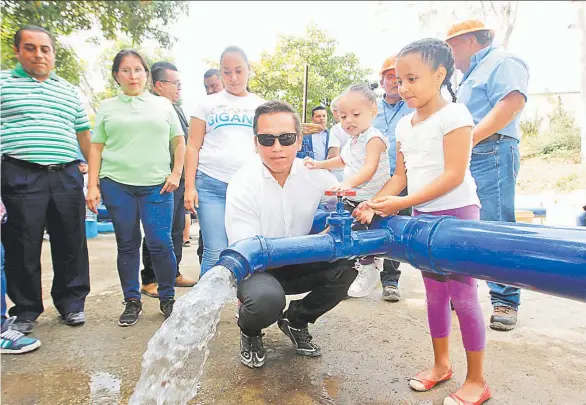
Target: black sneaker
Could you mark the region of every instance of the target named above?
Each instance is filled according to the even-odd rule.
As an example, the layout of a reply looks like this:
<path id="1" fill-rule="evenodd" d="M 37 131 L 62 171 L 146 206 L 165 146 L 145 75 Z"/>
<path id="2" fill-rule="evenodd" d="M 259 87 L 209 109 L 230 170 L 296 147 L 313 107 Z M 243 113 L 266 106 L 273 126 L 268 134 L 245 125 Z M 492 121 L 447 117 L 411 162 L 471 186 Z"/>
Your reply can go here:
<path id="1" fill-rule="evenodd" d="M 173 310 L 174 305 L 175 301 L 174 299 L 168 299 L 170 300 L 160 301 L 160 310 L 163 315 L 167 318 L 170 316 Z"/>
<path id="2" fill-rule="evenodd" d="M 316 357 L 321 356 L 321 350 L 319 346 L 312 342 L 312 337 L 309 333 L 307 327 L 298 329 L 291 326 L 287 318 L 283 318 L 278 321 L 279 328 L 291 339 L 297 354 L 312 357 Z"/>
<path id="3" fill-rule="evenodd" d="M 62 315 L 62 319 L 67 325 L 72 326 L 80 326 L 84 324 L 86 320 L 85 314 L 82 310 L 82 312 L 72 312 L 66 313 Z"/>
<path id="4" fill-rule="evenodd" d="M 263 343 L 262 338 L 263 334 L 256 336 L 247 336 L 241 330 L 240 351 L 240 357 L 241 363 L 250 368 L 259 368 L 263 366 L 265 361 L 265 352 Z"/>
<path id="5" fill-rule="evenodd" d="M 124 311 L 119 318 L 118 325 L 124 327 L 131 326 L 137 323 L 139 315 L 142 311 L 142 302 L 136 299 L 132 299 L 125 302 L 125 306 L 126 306 Z"/>

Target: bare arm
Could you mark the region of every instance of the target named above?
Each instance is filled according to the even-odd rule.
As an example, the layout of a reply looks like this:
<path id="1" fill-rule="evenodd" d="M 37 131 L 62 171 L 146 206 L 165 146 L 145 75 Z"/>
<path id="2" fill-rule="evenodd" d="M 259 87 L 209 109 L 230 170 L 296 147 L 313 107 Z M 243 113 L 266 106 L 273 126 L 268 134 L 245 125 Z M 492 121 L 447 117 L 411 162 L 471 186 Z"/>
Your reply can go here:
<path id="1" fill-rule="evenodd" d="M 206 127 L 206 122 L 200 119 L 191 117 L 189 128 L 189 134 L 185 156 L 185 209 L 191 212 L 195 212 L 195 210 L 198 206 L 198 198 L 195 186 L 195 179 L 199 161 L 199 153 L 203 144 Z"/>
<path id="2" fill-rule="evenodd" d="M 367 142 L 366 150 L 365 162 L 361 169 L 355 174 L 349 178 L 344 180 L 349 188 L 354 188 L 363 184 L 370 180 L 376 172 L 380 161 L 381 154 L 386 150 L 386 146 L 383 140 L 377 137 L 374 137 Z"/>
<path id="3" fill-rule="evenodd" d="M 92 143 L 90 147 L 90 150 L 88 162 L 88 187 L 99 186 L 99 174 L 101 167 L 102 157 L 102 153 L 104 148 L 104 144 Z"/>
<path id="4" fill-rule="evenodd" d="M 471 127 L 462 127 L 452 131 L 444 136 L 443 140 L 444 152 L 444 172 L 423 189 L 404 198 L 405 208 L 415 206 L 438 198 L 446 194 L 462 184 L 468 167 L 471 148 L 470 142 L 472 129 Z"/>
<path id="5" fill-rule="evenodd" d="M 199 153 L 202 146 L 205 134 L 206 123 L 200 119 L 196 118 L 191 118 L 189 128 L 189 134 L 185 156 L 185 180 L 186 188 L 191 187 L 195 188 L 195 178 L 199 162 Z"/>
<path id="6" fill-rule="evenodd" d="M 83 156 L 87 163 L 89 161 L 91 138 L 90 132 L 89 130 L 85 130 L 76 133 L 79 146 Z"/>
<path id="7" fill-rule="evenodd" d="M 323 161 L 317 161 L 313 159 L 306 157 L 304 160 L 306 166 L 312 169 L 325 169 L 329 170 L 340 169 L 344 168 L 344 163 L 341 157 L 339 156 Z"/>
<path id="8" fill-rule="evenodd" d="M 491 110 L 477 125 L 473 131 L 473 144 L 476 145 L 480 142 L 493 134 L 497 133 L 509 124 L 525 106 L 526 101 L 524 95 L 518 91 L 513 91 L 506 96 L 494 106 Z"/>
<path id="9" fill-rule="evenodd" d="M 373 198 L 373 200 L 379 197 L 386 196 L 395 196 L 400 194 L 404 190 L 407 185 L 407 179 L 403 153 L 400 150 L 401 143 L 397 142 L 396 151 L 396 166 L 395 171 L 393 175 L 377 193 Z"/>
<path id="10" fill-rule="evenodd" d="M 328 160 L 339 156 L 340 154 L 340 148 L 338 147 L 331 147 L 328 149 L 328 153 L 327 158 Z"/>
<path id="11" fill-rule="evenodd" d="M 184 163 L 186 151 L 185 139 L 184 136 L 177 136 L 172 139 L 171 143 L 173 150 L 174 166 L 172 171 L 180 176 L 182 174 Z"/>
<path id="12" fill-rule="evenodd" d="M 179 187 L 180 183 L 181 176 L 183 169 L 183 165 L 185 153 L 185 138 L 182 136 L 176 136 L 171 139 L 171 145 L 173 149 L 174 162 L 174 166 L 170 175 L 166 177 L 165 183 L 160 192 L 162 194 L 166 192 L 173 192 Z"/>
<path id="13" fill-rule="evenodd" d="M 92 143 L 90 147 L 88 162 L 88 187 L 86 201 L 88 208 L 92 211 L 97 214 L 97 208 L 100 204 L 101 194 L 99 188 L 99 173 L 101 168 L 102 154 L 104 148 L 104 144 Z"/>

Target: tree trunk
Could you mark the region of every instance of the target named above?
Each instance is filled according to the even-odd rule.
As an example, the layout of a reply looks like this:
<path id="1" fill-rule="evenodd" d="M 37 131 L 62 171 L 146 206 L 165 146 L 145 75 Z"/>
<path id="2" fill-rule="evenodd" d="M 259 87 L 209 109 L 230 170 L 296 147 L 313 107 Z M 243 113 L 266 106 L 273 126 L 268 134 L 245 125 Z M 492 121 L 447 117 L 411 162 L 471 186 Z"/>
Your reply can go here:
<path id="1" fill-rule="evenodd" d="M 504 33 L 504 37 L 501 45 L 505 50 L 509 48 L 510 38 L 514 29 L 519 1 L 508 1 L 507 4 L 503 5 L 501 10 L 500 17 L 493 4 L 492 10 L 495 10 L 495 14 L 502 19 L 502 23 L 504 27 L 502 26 Z"/>

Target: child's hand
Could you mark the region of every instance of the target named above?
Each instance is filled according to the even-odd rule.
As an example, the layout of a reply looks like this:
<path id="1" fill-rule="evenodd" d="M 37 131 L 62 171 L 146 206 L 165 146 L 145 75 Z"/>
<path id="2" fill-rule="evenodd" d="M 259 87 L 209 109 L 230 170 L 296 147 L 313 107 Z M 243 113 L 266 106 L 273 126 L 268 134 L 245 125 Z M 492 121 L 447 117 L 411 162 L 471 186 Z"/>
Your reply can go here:
<path id="1" fill-rule="evenodd" d="M 305 157 L 303 160 L 304 165 L 309 169 L 320 169 L 319 161 L 317 161 L 309 157 Z"/>
<path id="2" fill-rule="evenodd" d="M 407 208 L 404 201 L 405 199 L 404 197 L 392 196 L 383 196 L 370 201 L 365 202 L 370 208 L 374 210 L 375 214 L 379 215 L 384 217 L 392 215 L 396 215 L 400 210 Z"/>
<path id="3" fill-rule="evenodd" d="M 356 207 L 352 213 L 353 217 L 362 224 L 370 224 L 375 214 L 374 210 L 368 206 L 366 202 L 362 202 Z"/>
<path id="4" fill-rule="evenodd" d="M 78 168 L 82 174 L 86 174 L 88 171 L 88 167 L 87 163 L 83 162 L 79 162 L 81 163 L 78 163 Z"/>
<path id="5" fill-rule="evenodd" d="M 342 182 L 337 185 L 331 188 L 331 191 L 346 191 L 351 190 L 354 188 L 347 182 Z"/>

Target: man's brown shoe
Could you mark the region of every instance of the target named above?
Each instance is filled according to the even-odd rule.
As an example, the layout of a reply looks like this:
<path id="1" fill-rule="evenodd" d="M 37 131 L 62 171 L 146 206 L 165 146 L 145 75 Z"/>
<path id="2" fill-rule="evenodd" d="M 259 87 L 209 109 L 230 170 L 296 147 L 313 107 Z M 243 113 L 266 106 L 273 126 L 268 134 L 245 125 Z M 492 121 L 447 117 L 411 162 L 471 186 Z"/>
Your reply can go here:
<path id="1" fill-rule="evenodd" d="M 178 287 L 193 287 L 196 283 L 196 281 L 188 278 L 183 275 L 181 275 L 177 277 L 176 278 L 175 286 Z"/>
<path id="2" fill-rule="evenodd" d="M 494 330 L 501 331 L 509 331 L 515 328 L 517 321 L 517 315 L 518 311 L 510 307 L 506 306 L 498 306 L 494 308 L 493 314 L 490 319 L 490 328 Z"/>
<path id="3" fill-rule="evenodd" d="M 159 298 L 158 289 L 158 284 L 156 283 L 150 283 L 148 284 L 143 284 L 141 287 L 141 293 L 153 298 Z"/>

